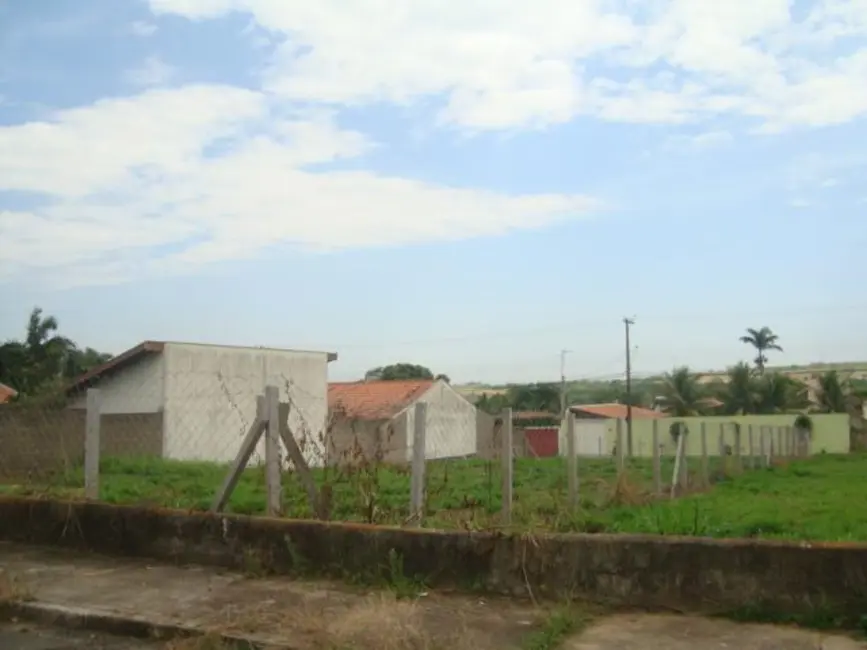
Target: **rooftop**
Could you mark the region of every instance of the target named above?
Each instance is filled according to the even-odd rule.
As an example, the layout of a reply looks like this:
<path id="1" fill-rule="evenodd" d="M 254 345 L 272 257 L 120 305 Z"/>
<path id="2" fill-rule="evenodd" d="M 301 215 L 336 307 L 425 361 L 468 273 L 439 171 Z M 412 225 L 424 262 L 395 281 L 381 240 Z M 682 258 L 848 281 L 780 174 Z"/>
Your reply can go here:
<path id="1" fill-rule="evenodd" d="M 345 417 L 362 420 L 382 420 L 392 418 L 422 395 L 433 386 L 435 380 L 399 380 L 395 381 L 367 381 L 330 383 L 328 389 L 328 400 L 329 410 L 339 411 Z"/>
<path id="2" fill-rule="evenodd" d="M 597 404 L 575 405 L 569 406 L 572 412 L 581 412 L 601 418 L 618 419 L 627 419 L 627 405 L 618 403 L 605 403 L 603 404 Z M 631 410 L 633 419 L 655 419 L 667 417 L 665 414 L 654 410 L 633 406 Z"/>
<path id="3" fill-rule="evenodd" d="M 166 344 L 189 345 L 208 347 L 251 350 L 270 350 L 286 352 L 312 352 L 314 351 L 273 348 L 262 346 L 234 346 L 197 343 L 147 340 L 117 355 L 105 363 L 100 365 L 81 375 L 74 380 L 67 389 L 67 395 L 88 387 L 105 374 L 118 371 L 139 361 L 146 356 L 153 354 L 161 354 Z M 328 362 L 337 360 L 337 353 L 328 352 Z"/>

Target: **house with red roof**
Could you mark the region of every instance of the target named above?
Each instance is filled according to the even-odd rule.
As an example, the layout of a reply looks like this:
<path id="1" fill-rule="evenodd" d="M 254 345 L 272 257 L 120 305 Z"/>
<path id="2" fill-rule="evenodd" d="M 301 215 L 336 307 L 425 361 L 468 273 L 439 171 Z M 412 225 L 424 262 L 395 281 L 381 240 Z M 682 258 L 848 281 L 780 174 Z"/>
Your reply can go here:
<path id="1" fill-rule="evenodd" d="M 422 402 L 427 405 L 425 427 L 425 455 L 428 460 L 470 456 L 477 452 L 477 414 L 475 406 L 443 380 L 365 380 L 353 382 L 331 382 L 328 387 L 329 431 L 326 454 L 329 464 L 359 463 L 377 461 L 400 463 L 410 462 L 412 455 L 416 404 Z"/>

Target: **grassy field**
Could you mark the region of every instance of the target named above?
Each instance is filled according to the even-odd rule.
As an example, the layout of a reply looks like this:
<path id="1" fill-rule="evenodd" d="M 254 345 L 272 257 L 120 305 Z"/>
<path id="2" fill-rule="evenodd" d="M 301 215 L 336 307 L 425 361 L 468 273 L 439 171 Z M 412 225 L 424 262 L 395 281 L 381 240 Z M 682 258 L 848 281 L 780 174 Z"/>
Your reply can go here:
<path id="1" fill-rule="evenodd" d="M 607 459 L 580 461 L 581 507 L 574 514 L 567 509 L 565 464 L 563 459 L 517 459 L 515 467 L 513 526 L 526 530 L 656 533 L 718 537 L 753 537 L 835 541 L 848 540 L 867 541 L 867 455 L 823 456 L 728 477 L 717 470 L 715 486 L 672 501 L 654 497 L 650 490 L 652 471 L 649 462 L 634 461 L 626 474 L 618 479 L 614 461 Z M 226 472 L 224 465 L 138 459 L 106 459 L 101 466 L 101 498 L 109 502 L 197 509 L 207 509 Z M 483 529 L 498 527 L 501 479 L 498 464 L 471 459 L 428 464 L 428 527 Z M 317 469 L 317 481 L 331 485 L 333 497 L 332 519 L 401 525 L 408 518 L 409 473 L 382 466 L 376 470 L 336 475 Z M 264 511 L 265 489 L 263 469 L 248 469 L 231 498 L 230 511 L 255 515 Z M 81 495 L 81 472 L 73 472 L 45 486 L 0 486 L 0 491 L 77 497 Z M 304 492 L 289 473 L 284 478 L 285 515 L 291 517 L 310 517 Z M 671 462 L 663 463 L 663 477 L 671 477 Z"/>

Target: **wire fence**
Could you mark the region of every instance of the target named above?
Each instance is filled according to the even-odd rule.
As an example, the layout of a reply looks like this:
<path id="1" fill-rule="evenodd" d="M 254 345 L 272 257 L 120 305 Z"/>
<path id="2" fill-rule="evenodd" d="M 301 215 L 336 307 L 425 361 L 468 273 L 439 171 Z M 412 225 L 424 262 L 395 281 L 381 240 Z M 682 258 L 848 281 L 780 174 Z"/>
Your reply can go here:
<path id="1" fill-rule="evenodd" d="M 364 403 L 351 409 L 329 401 L 327 384 L 311 372 L 308 380 L 227 374 L 211 367 L 210 371 L 165 376 L 165 384 L 149 391 L 134 383 L 111 383 L 72 394 L 62 408 L 9 405 L 0 410 L 0 493 L 96 499 L 115 503 L 386 524 L 474 530 L 510 529 L 555 531 L 693 533 L 707 532 L 689 512 L 667 507 L 749 472 L 758 472 L 810 455 L 811 434 L 794 426 L 794 417 L 734 421 L 723 418 L 655 418 L 647 420 L 584 419 L 572 414 L 554 424 L 527 426 L 509 409 L 495 416 L 480 411 L 440 381 L 407 406 L 364 413 Z"/>

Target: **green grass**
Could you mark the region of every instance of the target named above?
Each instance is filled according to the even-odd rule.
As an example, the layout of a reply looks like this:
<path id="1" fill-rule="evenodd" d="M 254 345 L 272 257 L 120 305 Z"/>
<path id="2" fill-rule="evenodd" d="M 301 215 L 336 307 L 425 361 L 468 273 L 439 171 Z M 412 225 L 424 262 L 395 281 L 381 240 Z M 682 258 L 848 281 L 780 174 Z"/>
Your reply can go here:
<path id="1" fill-rule="evenodd" d="M 517 459 L 514 471 L 513 527 L 524 530 L 673 534 L 718 537 L 752 537 L 834 541 L 867 539 L 867 453 L 843 456 L 823 455 L 773 468 L 747 471 L 731 479 L 712 467 L 718 481 L 711 488 L 672 501 L 649 494 L 652 472 L 649 461 L 633 460 L 625 477 L 618 479 L 613 459 L 580 460 L 580 509 L 571 513 L 567 507 L 565 462 L 561 459 Z M 185 509 L 207 509 L 227 470 L 224 465 L 160 460 L 110 458 L 101 464 L 101 498 L 108 502 L 160 506 Z M 486 529 L 499 526 L 501 479 L 499 464 L 474 459 L 429 463 L 426 526 L 443 528 Z M 314 470 L 318 483 L 332 485 L 332 519 L 401 525 L 408 517 L 410 475 L 407 471 L 386 467 L 337 475 L 326 470 Z M 264 512 L 265 494 L 264 469 L 254 468 L 245 471 L 230 500 L 229 511 L 255 515 Z M 44 486 L 0 486 L 0 491 L 73 497 L 81 496 L 82 472 L 74 470 Z M 305 494 L 291 473 L 284 474 L 284 514 L 289 517 L 312 517 Z M 665 483 L 670 479 L 672 467 L 669 458 L 662 463 Z M 691 459 L 690 470 L 698 472 L 698 460 Z"/>

